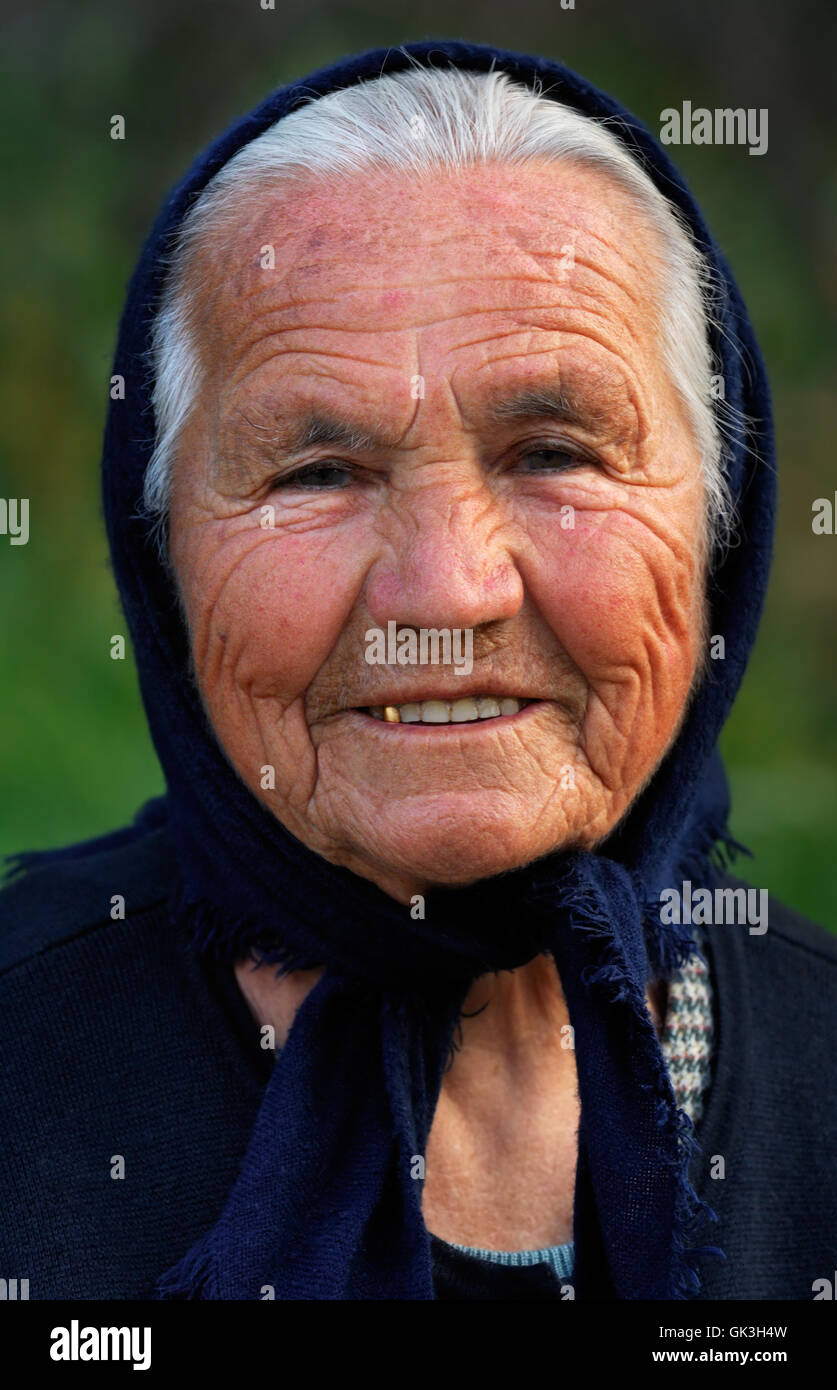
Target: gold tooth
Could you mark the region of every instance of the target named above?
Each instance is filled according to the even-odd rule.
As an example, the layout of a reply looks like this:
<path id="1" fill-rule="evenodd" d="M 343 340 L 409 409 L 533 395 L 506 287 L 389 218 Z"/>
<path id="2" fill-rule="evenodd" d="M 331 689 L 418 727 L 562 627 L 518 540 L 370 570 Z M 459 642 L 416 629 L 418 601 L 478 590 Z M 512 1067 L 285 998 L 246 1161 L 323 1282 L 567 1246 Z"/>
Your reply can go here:
<path id="1" fill-rule="evenodd" d="M 383 709 L 383 717 L 386 722 L 402 722 L 398 708 L 394 706 L 385 706 Z"/>

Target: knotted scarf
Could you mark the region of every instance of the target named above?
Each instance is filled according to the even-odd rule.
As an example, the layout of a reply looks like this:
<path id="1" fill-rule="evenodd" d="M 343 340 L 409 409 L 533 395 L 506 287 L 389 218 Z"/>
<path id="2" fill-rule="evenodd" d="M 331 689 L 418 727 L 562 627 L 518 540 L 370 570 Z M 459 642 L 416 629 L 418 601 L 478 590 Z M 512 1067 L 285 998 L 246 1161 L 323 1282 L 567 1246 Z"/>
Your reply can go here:
<path id="1" fill-rule="evenodd" d="M 687 927 L 660 925 L 659 890 L 685 879 L 712 885 L 730 854 L 727 784 L 715 746 L 755 638 L 769 568 L 775 487 L 770 401 L 763 364 L 736 285 L 682 179 L 652 136 L 618 104 L 558 63 L 483 46 L 435 40 L 355 56 L 277 91 L 202 154 L 162 207 L 131 280 L 112 371 L 125 378 L 125 399 L 110 402 L 104 446 L 103 496 L 114 569 L 136 654 L 147 717 L 167 782 L 167 796 L 154 814 L 168 820 L 182 880 L 171 911 L 189 917 L 194 947 L 229 963 L 251 951 L 286 970 L 321 964 L 325 972 L 302 1004 L 276 1061 L 240 1170 L 219 1218 L 157 1283 L 160 1298 L 261 1299 L 433 1299 L 430 1235 L 423 1221 L 421 1164 L 446 1066 L 455 1058 L 463 1002 L 478 975 L 519 967 L 545 952 L 555 959 L 573 1027 L 581 1109 L 574 1215 L 576 1299 L 682 1299 L 698 1292 L 701 1249 L 694 1234 L 708 1215 L 690 1183 L 691 1125 L 676 1103 L 644 995 L 650 979 L 671 976 L 695 948 Z M 418 63 L 486 71 L 494 67 L 589 116 L 603 117 L 682 215 L 724 285 L 715 348 L 728 400 L 746 422 L 728 465 L 739 521 L 737 544 L 727 550 L 710 576 L 711 634 L 724 636 L 726 659 L 711 664 L 674 745 L 618 830 L 596 852 L 554 853 L 528 866 L 467 887 L 430 890 L 421 921 L 370 882 L 325 861 L 292 836 L 253 796 L 222 755 L 189 675 L 188 642 L 170 581 L 141 514 L 142 484 L 154 440 L 148 348 L 168 255 L 184 213 L 217 169 L 280 117 L 325 93 Z"/>

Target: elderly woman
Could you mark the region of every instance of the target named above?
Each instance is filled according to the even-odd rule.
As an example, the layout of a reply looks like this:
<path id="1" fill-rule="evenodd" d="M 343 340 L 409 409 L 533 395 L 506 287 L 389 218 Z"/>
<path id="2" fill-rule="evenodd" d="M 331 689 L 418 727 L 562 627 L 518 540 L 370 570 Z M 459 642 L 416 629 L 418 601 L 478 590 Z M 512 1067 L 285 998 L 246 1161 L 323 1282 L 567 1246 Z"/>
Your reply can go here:
<path id="1" fill-rule="evenodd" d="M 113 561 L 167 790 L 128 830 L 48 856 L 24 856 L 3 896 L 6 1205 L 2 1269 L 29 1277 L 29 1297 L 250 1299 L 811 1298 L 835 1267 L 835 949 L 827 933 L 729 878 L 728 794 L 716 747 L 755 636 L 767 578 L 775 492 L 769 397 L 761 358 L 736 287 L 684 184 L 654 139 L 626 111 L 557 64 L 477 46 L 433 42 L 367 53 L 278 92 L 212 146 L 165 204 L 134 275 L 119 334 L 104 454 L 104 497 Z"/>

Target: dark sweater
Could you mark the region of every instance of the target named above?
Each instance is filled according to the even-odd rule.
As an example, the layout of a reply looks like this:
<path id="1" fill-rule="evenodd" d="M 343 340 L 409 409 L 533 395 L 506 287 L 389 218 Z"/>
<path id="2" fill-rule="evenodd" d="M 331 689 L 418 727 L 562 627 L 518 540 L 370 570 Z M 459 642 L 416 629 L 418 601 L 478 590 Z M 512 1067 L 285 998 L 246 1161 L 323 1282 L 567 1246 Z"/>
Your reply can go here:
<path id="1" fill-rule="evenodd" d="M 132 843 L 46 865 L 9 884 L 0 894 L 0 1019 L 3 1059 L 0 1106 L 0 1278 L 28 1279 L 30 1299 L 150 1298 L 156 1277 L 175 1263 L 217 1218 L 235 1178 L 274 1062 L 229 970 L 199 961 L 164 907 L 173 869 L 166 831 L 157 830 Z M 715 1073 L 698 1133 L 701 1147 L 692 1180 L 720 1221 L 706 1228 L 705 1243 L 723 1247 L 727 1261 L 702 1260 L 702 1299 L 811 1299 L 814 1280 L 834 1277 L 837 1258 L 837 940 L 771 899 L 768 932 L 751 936 L 745 926 L 713 927 L 708 938 L 716 1011 Z M 563 1297 L 549 1269 L 496 1266 L 458 1253 L 432 1236 L 436 1290 L 438 1298 L 523 1299 Z M 126 920 L 111 920 L 111 897 L 124 896 Z"/>

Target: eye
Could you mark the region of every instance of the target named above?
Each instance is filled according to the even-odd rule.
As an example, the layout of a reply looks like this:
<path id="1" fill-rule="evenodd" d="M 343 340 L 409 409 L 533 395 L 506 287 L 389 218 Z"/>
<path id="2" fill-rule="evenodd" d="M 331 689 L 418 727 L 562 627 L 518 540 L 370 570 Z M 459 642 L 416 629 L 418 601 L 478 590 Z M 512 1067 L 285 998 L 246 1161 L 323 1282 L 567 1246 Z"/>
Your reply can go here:
<path id="1" fill-rule="evenodd" d="M 307 465 L 293 472 L 279 476 L 271 482 L 272 489 L 291 489 L 296 488 L 316 490 L 340 490 L 345 482 L 350 481 L 354 470 L 347 464 L 329 461 L 322 461 Z"/>
<path id="2" fill-rule="evenodd" d="M 579 466 L 589 465 L 592 461 L 580 453 L 567 448 L 550 444 L 530 446 L 518 456 L 520 462 L 525 463 L 531 461 L 534 466 L 523 471 L 546 472 L 561 472 Z"/>

